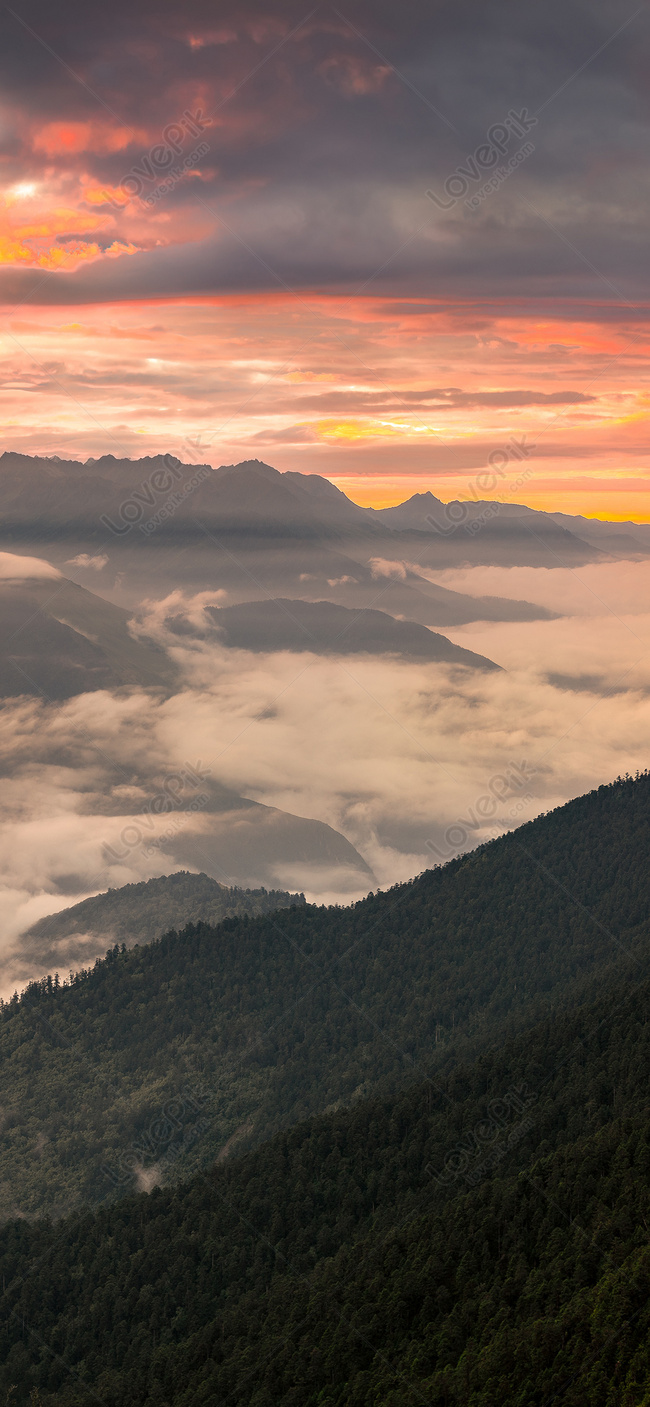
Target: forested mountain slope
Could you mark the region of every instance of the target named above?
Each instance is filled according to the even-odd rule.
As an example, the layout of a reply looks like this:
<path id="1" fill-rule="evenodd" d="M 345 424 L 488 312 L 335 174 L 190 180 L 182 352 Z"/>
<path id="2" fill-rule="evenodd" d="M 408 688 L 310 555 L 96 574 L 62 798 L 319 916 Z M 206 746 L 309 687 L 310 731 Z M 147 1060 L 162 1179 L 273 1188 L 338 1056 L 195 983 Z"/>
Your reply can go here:
<path id="1" fill-rule="evenodd" d="M 529 1031 L 449 1073 L 393 1097 L 314 1118 L 233 1163 L 199 1174 L 188 1186 L 156 1190 L 58 1224 L 13 1222 L 0 1231 L 0 1272 L 3 1278 L 0 1385 L 19 1407 L 37 1385 L 44 1406 L 89 1407 L 99 1399 L 111 1407 L 182 1407 L 229 1402 L 234 1407 L 416 1407 L 539 1407 L 556 1400 L 568 1407 L 645 1407 L 650 1369 L 650 982 L 632 961 L 618 983 L 591 1005 L 570 1004 Z M 197 1091 L 195 1117 L 205 1118 L 209 1101 Z"/>
<path id="2" fill-rule="evenodd" d="M 650 776 L 605 786 L 456 861 L 348 908 L 300 906 L 272 915 L 228 919 L 217 928 L 199 924 L 132 951 L 115 950 L 64 988 L 47 978 L 4 1006 L 0 1021 L 4 1122 L 0 1140 L 3 1215 L 63 1212 L 81 1199 L 95 1203 L 161 1177 L 166 1181 L 265 1138 L 314 1112 L 442 1072 L 534 1022 L 556 1005 L 613 981 L 621 964 L 644 973 L 648 964 Z M 199 1088 L 210 1092 L 210 1117 L 205 1124 L 191 1116 Z M 165 1112 L 173 1095 L 183 1113 L 174 1123 Z"/>
<path id="3" fill-rule="evenodd" d="M 237 914 L 258 915 L 304 902 L 303 896 L 278 890 L 246 889 L 225 886 L 204 873 L 179 872 L 131 884 L 96 895 L 71 907 L 40 919 L 28 930 L 23 939 L 43 947 L 49 943 L 54 950 L 57 944 L 76 935 L 92 935 L 111 943 L 147 943 L 176 926 L 180 927 L 199 920 L 212 924 Z"/>

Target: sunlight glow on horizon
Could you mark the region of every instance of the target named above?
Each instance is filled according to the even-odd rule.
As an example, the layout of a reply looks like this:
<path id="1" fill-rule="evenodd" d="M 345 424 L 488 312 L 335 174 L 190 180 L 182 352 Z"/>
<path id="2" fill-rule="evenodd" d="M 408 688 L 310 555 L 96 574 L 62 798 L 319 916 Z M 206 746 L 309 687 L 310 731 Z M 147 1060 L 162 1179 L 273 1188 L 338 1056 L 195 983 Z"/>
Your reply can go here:
<path id="1" fill-rule="evenodd" d="M 168 452 L 188 461 L 188 445 L 199 446 L 201 460 L 216 465 L 258 458 L 281 470 L 323 474 L 363 506 L 387 507 L 427 489 L 443 501 L 475 498 L 618 521 L 650 521 L 650 472 L 646 469 L 650 340 L 636 334 L 632 350 L 626 351 L 628 309 L 619 309 L 619 326 L 607 326 L 607 349 L 594 346 L 593 309 L 586 306 L 582 323 L 572 308 L 570 347 L 563 318 L 547 316 L 542 329 L 535 309 L 505 307 L 480 321 L 480 333 L 468 326 L 468 310 L 420 300 L 416 322 L 404 314 L 404 300 L 338 298 L 307 300 L 277 294 L 258 297 L 140 299 L 11 308 L 0 397 L 0 446 L 26 453 L 85 459 L 107 453 L 132 458 Z M 53 247 L 63 260 L 81 255 L 73 242 Z M 496 456 L 506 475 L 490 482 L 489 467 Z M 523 460 L 533 472 L 516 487 Z M 57 365 L 57 377 L 44 377 L 42 367 Z"/>

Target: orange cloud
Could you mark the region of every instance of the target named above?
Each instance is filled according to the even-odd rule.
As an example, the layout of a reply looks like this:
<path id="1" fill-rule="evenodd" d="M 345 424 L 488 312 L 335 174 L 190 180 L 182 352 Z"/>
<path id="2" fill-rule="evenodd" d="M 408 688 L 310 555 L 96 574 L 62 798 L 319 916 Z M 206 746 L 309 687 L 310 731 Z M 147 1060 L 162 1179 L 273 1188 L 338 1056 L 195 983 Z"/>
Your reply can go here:
<path id="1" fill-rule="evenodd" d="M 45 214 L 34 223 L 15 227 L 14 232 L 17 238 L 23 239 L 52 237 L 58 234 L 83 234 L 93 232 L 114 223 L 111 217 L 94 215 L 64 207 L 60 207 Z"/>
<path id="2" fill-rule="evenodd" d="M 95 242 L 89 242 L 82 237 L 114 225 L 114 219 L 110 216 L 62 206 L 41 212 L 27 224 L 12 223 L 11 214 L 6 213 L 0 217 L 0 264 L 32 265 L 50 270 L 74 268 L 80 261 L 98 258 L 106 254 L 111 255 L 136 252 L 137 246 L 115 240 L 107 250 Z M 76 241 L 69 236 L 82 236 Z M 64 241 L 60 236 L 68 236 Z"/>
<path id="3" fill-rule="evenodd" d="M 312 383 L 323 382 L 330 383 L 336 380 L 334 373 L 319 373 L 308 371 L 295 371 L 286 375 L 283 379 L 294 384 Z"/>
<path id="4" fill-rule="evenodd" d="M 87 346 L 106 377 L 91 393 L 105 423 L 138 453 L 174 452 L 184 457 L 183 443 L 201 426 L 213 426 L 214 386 L 219 384 L 224 428 L 207 439 L 200 454 L 214 464 L 264 456 L 278 468 L 323 473 L 358 501 L 381 507 L 428 488 L 444 500 L 467 496 L 493 450 L 525 435 L 532 456 L 523 466 L 514 461 L 508 472 L 506 500 L 541 508 L 644 520 L 650 516 L 648 422 L 638 416 L 650 409 L 650 361 L 647 350 L 647 326 L 624 305 L 603 310 L 602 340 L 617 339 L 622 354 L 614 357 L 593 346 L 600 310 L 591 302 L 541 316 L 536 302 L 481 310 L 475 304 L 433 305 L 430 300 L 376 299 L 304 293 L 238 291 L 105 302 L 39 311 L 38 325 L 24 324 L 32 348 L 41 359 L 66 357 L 70 375 L 82 374 Z M 27 428 L 6 421 L 3 442 L 35 451 L 52 445 L 52 426 L 64 423 L 71 410 L 59 388 L 42 391 Z M 478 392 L 575 390 L 598 397 L 594 405 L 482 405 Z M 66 253 L 19 249 L 16 231 L 2 230 L 15 244 L 10 254 L 23 267 L 37 258 L 101 259 L 93 236 L 81 251 L 66 241 Z M 477 394 L 477 400 L 439 414 L 423 408 L 416 393 L 434 394 L 438 386 Z M 79 450 L 95 456 L 114 447 L 96 426 L 78 431 Z M 121 236 L 149 246 L 151 234 L 144 222 Z M 173 214 L 173 233 L 187 239 L 186 212 Z M 531 477 L 516 486 L 522 466 L 533 471 Z M 342 321 L 353 336 L 341 340 Z M 499 498 L 501 482 L 494 491 L 480 496 Z M 13 415 L 13 389 L 5 413 Z M 89 393 L 80 383 L 79 399 Z"/>
<path id="5" fill-rule="evenodd" d="M 322 420 L 314 423 L 312 427 L 319 438 L 327 440 L 332 439 L 354 440 L 363 439 L 378 435 L 383 435 L 387 432 L 379 427 L 356 420 L 341 421 L 329 420 Z M 389 435 L 395 431 L 388 431 Z"/>
<path id="6" fill-rule="evenodd" d="M 81 242 L 51 245 L 44 249 L 35 249 L 23 241 L 10 237 L 0 235 L 0 264 L 24 264 L 52 271 L 75 268 L 78 263 L 103 257 L 117 257 L 123 254 L 133 254 L 139 252 L 136 245 L 115 241 L 109 247 L 104 249 L 96 243 Z"/>
<path id="7" fill-rule="evenodd" d="M 114 152 L 123 150 L 136 141 L 147 142 L 147 134 L 125 127 L 117 127 L 95 121 L 89 122 L 62 121 L 64 122 L 50 122 L 34 134 L 32 146 L 34 151 L 42 152 L 49 156 L 77 154 L 83 152 Z"/>
<path id="8" fill-rule="evenodd" d="M 34 258 L 33 251 L 20 241 L 8 236 L 0 235 L 0 264 L 8 264 L 24 262 L 29 263 L 34 262 Z"/>
<path id="9" fill-rule="evenodd" d="M 398 435 L 407 436 L 412 433 L 420 434 L 434 434 L 438 432 L 424 425 L 383 421 L 370 422 L 354 419 L 343 421 L 324 419 L 310 425 L 320 440 L 339 439 L 352 441 L 377 437 L 384 438 Z"/>
<path id="10" fill-rule="evenodd" d="M 124 207 L 129 203 L 130 198 L 121 187 L 115 187 L 108 185 L 100 187 L 92 186 L 86 186 L 83 190 L 83 197 L 86 202 L 95 205 L 100 205 L 112 203 Z"/>

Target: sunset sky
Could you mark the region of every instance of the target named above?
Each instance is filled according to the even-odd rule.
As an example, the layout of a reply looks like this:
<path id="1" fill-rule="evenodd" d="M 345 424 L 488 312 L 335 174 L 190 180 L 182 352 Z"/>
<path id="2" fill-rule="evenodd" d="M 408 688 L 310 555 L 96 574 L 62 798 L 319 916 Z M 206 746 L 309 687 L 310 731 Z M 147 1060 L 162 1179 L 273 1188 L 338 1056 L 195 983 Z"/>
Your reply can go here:
<path id="1" fill-rule="evenodd" d="M 329 5 L 190 2 L 182 10 L 152 1 L 57 7 L 35 0 L 4 10 L 0 26 L 0 285 L 2 346 L 0 448 L 85 459 L 108 452 L 133 458 L 160 451 L 215 465 L 258 457 L 282 470 L 324 473 L 358 502 L 382 507 L 429 488 L 445 500 L 469 494 L 601 517 L 650 521 L 650 283 L 648 275 L 649 21 L 647 8 L 608 0 L 534 5 L 478 0 Z M 493 491 L 476 482 L 495 452 L 505 471 Z"/>

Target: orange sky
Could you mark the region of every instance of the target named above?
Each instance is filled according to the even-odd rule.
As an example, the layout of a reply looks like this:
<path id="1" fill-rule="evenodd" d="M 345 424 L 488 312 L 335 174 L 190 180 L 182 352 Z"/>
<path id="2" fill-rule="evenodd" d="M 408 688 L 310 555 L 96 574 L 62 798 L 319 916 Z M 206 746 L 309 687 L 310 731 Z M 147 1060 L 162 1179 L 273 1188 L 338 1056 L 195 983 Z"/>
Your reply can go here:
<path id="1" fill-rule="evenodd" d="M 525 307 L 442 306 L 434 301 L 301 294 L 248 296 L 10 310 L 4 323 L 0 418 L 2 447 L 81 458 L 108 452 L 136 457 L 161 450 L 216 464 L 257 457 L 280 468 L 325 474 L 358 502 L 382 507 L 429 487 L 439 497 L 499 498 L 536 507 L 620 519 L 650 520 L 647 422 L 650 407 L 648 331 L 644 320 L 632 321 L 628 309 L 575 307 L 553 321 Z"/>
<path id="2" fill-rule="evenodd" d="M 324 473 L 360 503 L 386 506 L 427 487 L 444 499 L 471 496 L 610 518 L 649 521 L 650 295 L 647 286 L 647 84 L 638 46 L 648 41 L 645 18 L 621 26 L 615 15 L 581 13 L 580 36 L 564 34 L 565 6 L 551 0 L 557 39 L 549 47 L 546 20 L 532 8 L 484 7 L 471 25 L 465 12 L 418 4 L 390 19 L 362 0 L 354 26 L 336 11 L 300 13 L 290 0 L 269 8 L 244 0 L 220 23 L 202 0 L 182 9 L 128 6 L 117 0 L 108 16 L 80 7 L 74 19 L 41 5 L 31 29 L 6 12 L 0 55 L 0 448 L 86 458 L 110 451 L 135 458 L 158 450 L 219 464 L 255 457 L 285 469 Z M 470 202 L 444 194 L 469 178 L 491 132 L 501 132 L 498 160 L 513 161 L 490 193 L 477 175 Z"/>

